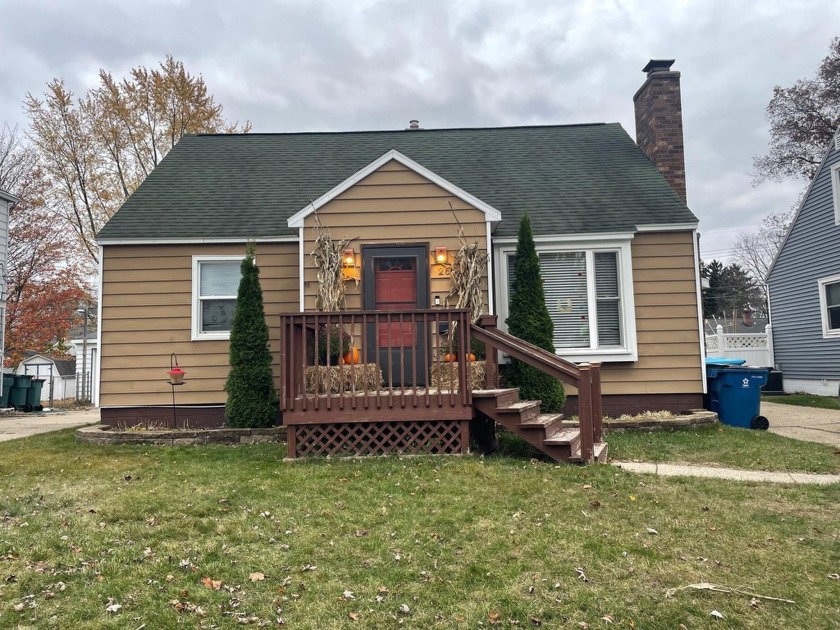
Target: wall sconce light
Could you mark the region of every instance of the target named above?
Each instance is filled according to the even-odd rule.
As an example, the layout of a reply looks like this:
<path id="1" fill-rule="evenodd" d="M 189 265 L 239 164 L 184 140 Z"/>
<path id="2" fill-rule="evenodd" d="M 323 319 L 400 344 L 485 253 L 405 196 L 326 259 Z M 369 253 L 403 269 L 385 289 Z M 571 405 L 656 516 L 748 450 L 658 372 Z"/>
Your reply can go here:
<path id="1" fill-rule="evenodd" d="M 434 298 L 434 306 L 436 307 L 440 307 L 441 305 L 441 300 L 439 295 L 435 295 Z"/>
<path id="2" fill-rule="evenodd" d="M 342 251 L 342 268 L 355 268 L 355 251 L 351 247 Z"/>
<path id="3" fill-rule="evenodd" d="M 435 262 L 438 264 L 447 264 L 447 247 L 435 247 Z"/>

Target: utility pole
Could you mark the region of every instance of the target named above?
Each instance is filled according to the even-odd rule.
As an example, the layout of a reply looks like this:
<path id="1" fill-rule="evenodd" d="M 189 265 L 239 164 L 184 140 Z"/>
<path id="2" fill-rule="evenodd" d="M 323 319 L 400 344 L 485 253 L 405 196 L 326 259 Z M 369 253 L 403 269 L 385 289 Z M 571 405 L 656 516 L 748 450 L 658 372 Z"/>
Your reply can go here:
<path id="1" fill-rule="evenodd" d="M 87 354 L 88 332 L 88 310 L 89 306 L 87 302 L 85 302 L 84 307 L 76 310 L 83 315 L 83 335 L 82 358 L 82 378 L 80 402 L 87 403 L 89 400 L 87 389 Z"/>

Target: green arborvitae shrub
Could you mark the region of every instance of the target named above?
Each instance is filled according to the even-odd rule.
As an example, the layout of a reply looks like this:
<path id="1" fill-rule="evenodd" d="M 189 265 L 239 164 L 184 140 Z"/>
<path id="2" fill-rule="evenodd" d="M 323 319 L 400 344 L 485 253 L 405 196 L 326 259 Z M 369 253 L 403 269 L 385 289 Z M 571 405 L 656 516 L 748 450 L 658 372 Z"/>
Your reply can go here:
<path id="1" fill-rule="evenodd" d="M 272 373 L 272 357 L 268 345 L 269 333 L 265 318 L 263 300 L 259 277 L 259 270 L 255 262 L 255 246 L 249 243 L 241 268 L 241 277 L 237 297 L 237 304 L 231 330 L 229 360 L 231 368 L 225 387 L 228 394 L 225 413 L 228 425 L 234 427 L 262 427 L 274 425 L 278 415 L 278 401 Z"/>
<path id="2" fill-rule="evenodd" d="M 555 349 L 553 343 L 553 324 L 546 306 L 543 284 L 540 274 L 539 261 L 533 238 L 530 219 L 526 212 L 520 223 L 514 269 L 514 285 L 509 308 L 509 315 L 506 321 L 510 334 L 553 353 Z M 521 400 L 541 400 L 543 412 L 558 412 L 562 410 L 565 400 L 565 393 L 561 382 L 537 369 L 513 358 L 505 373 L 511 386 L 519 387 Z"/>

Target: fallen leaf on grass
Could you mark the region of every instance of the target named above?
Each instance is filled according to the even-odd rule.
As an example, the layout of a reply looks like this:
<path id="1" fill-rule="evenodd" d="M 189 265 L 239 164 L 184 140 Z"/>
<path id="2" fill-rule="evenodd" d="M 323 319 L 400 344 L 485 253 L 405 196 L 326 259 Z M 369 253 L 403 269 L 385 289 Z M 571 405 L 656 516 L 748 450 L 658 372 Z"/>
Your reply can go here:
<path id="1" fill-rule="evenodd" d="M 496 611 L 491 611 L 488 615 L 488 621 L 490 625 L 498 625 L 502 623 L 500 618 L 501 614 Z"/>
<path id="2" fill-rule="evenodd" d="M 356 599 L 354 594 L 353 592 L 349 590 L 345 590 L 342 595 L 343 599 L 348 601 Z"/>
<path id="3" fill-rule="evenodd" d="M 205 577 L 200 581 L 206 588 L 214 590 L 219 590 L 222 588 L 223 582 L 222 580 L 214 580 L 209 577 Z"/>
<path id="4" fill-rule="evenodd" d="M 406 604 L 402 604 L 399 608 L 399 612 L 402 614 L 409 614 L 411 611 L 410 607 Z"/>
<path id="5" fill-rule="evenodd" d="M 840 580 L 840 574 L 834 573 L 828 575 L 828 578 L 834 580 Z"/>
<path id="6" fill-rule="evenodd" d="M 601 620 L 607 622 L 605 623 L 612 624 L 614 621 L 614 617 L 611 615 L 606 615 L 602 617 L 601 616 Z"/>
<path id="7" fill-rule="evenodd" d="M 262 581 L 265 580 L 265 576 L 263 573 L 259 572 L 254 572 L 249 575 L 249 580 L 252 582 Z"/>
<path id="8" fill-rule="evenodd" d="M 354 621 L 358 621 L 361 617 L 361 614 L 357 612 L 349 612 L 348 615 L 350 619 Z"/>
<path id="9" fill-rule="evenodd" d="M 656 529 L 648 527 L 646 530 L 647 533 L 653 535 L 658 535 L 659 533 Z"/>
<path id="10" fill-rule="evenodd" d="M 759 600 L 754 597 L 752 597 L 749 603 L 751 607 L 756 608 L 759 606 L 760 602 Z"/>
<path id="11" fill-rule="evenodd" d="M 121 605 L 117 603 L 113 603 L 106 607 L 106 612 L 113 613 L 118 613 L 119 611 L 122 607 Z"/>
<path id="12" fill-rule="evenodd" d="M 719 619 L 723 619 L 725 618 L 723 614 L 716 610 L 711 610 L 710 615 L 714 617 Z"/>
<path id="13" fill-rule="evenodd" d="M 19 603 L 14 605 L 13 609 L 17 612 L 22 612 L 25 608 L 25 604 L 23 603 Z"/>

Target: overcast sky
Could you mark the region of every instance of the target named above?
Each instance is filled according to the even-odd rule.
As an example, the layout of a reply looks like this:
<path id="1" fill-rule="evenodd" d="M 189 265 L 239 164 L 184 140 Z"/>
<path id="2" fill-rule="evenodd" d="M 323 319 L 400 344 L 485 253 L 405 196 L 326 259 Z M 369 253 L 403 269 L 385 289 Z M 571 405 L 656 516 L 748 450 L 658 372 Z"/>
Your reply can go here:
<path id="1" fill-rule="evenodd" d="M 840 2 L 836 0 L 771 1 L 715 0 L 682 1 L 454 0 L 221 1 L 217 0 L 0 0 L 0 123 L 27 126 L 21 103 L 26 93 L 41 94 L 47 81 L 59 76 L 78 94 L 95 84 L 99 67 L 121 78 L 132 66 L 157 64 L 168 52 L 183 62 L 190 73 L 201 74 L 230 119 L 250 120 L 258 132 L 387 129 L 402 129 L 414 117 L 426 128 L 618 121 L 634 137 L 632 97 L 644 78 L 641 69 L 650 58 L 676 58 L 673 69 L 681 71 L 689 206 L 701 220 L 703 258 L 725 258 L 735 234 L 758 224 L 767 213 L 789 209 L 806 183 L 793 181 L 751 187 L 752 156 L 766 150 L 768 137 L 764 111 L 775 85 L 785 86 L 814 74 L 833 37 L 840 34 Z"/>

